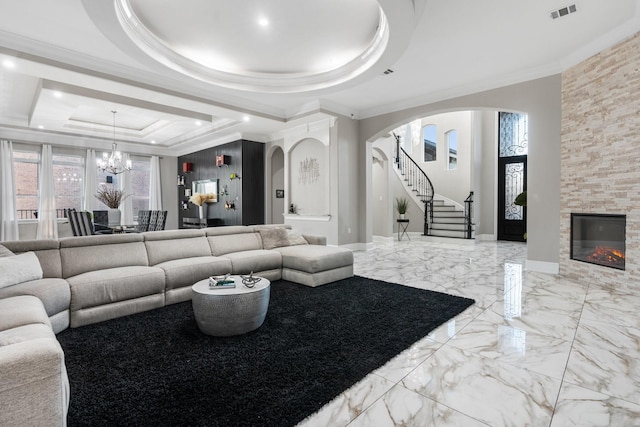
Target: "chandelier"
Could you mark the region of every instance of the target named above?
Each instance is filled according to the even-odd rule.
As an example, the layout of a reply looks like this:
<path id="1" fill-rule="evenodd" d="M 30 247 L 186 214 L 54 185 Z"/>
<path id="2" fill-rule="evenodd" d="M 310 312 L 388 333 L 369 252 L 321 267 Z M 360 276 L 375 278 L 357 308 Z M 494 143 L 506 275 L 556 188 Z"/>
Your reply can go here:
<path id="1" fill-rule="evenodd" d="M 97 160 L 97 168 L 104 172 L 105 171 L 113 175 L 117 175 L 124 172 L 130 171 L 132 168 L 131 160 L 128 160 L 123 164 L 122 153 L 117 150 L 117 145 L 115 141 L 115 115 L 118 111 L 111 111 L 113 114 L 113 136 L 112 149 L 111 153 L 103 152 L 102 158 Z"/>

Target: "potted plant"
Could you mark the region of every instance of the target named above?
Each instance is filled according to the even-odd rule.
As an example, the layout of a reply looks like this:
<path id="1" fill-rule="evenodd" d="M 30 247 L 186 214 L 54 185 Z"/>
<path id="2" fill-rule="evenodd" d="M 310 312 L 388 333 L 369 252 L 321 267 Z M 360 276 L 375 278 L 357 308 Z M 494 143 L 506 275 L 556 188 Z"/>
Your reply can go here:
<path id="1" fill-rule="evenodd" d="M 98 188 L 95 197 L 109 208 L 108 213 L 108 226 L 111 227 L 121 225 L 121 214 L 119 207 L 123 200 L 130 196 L 125 194 L 124 191 L 118 189 L 112 186 L 103 186 Z"/>
<path id="2" fill-rule="evenodd" d="M 395 207 L 399 215 L 399 219 L 404 219 L 409 205 L 409 201 L 407 198 L 401 197 L 403 198 L 396 198 L 395 201 Z"/>

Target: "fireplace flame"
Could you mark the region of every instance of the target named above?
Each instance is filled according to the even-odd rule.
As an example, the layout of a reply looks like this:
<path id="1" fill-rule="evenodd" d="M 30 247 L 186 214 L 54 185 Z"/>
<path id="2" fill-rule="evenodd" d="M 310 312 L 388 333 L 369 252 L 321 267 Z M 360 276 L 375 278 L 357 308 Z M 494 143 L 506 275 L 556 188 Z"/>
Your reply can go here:
<path id="1" fill-rule="evenodd" d="M 618 249 L 596 246 L 593 253 L 587 256 L 586 259 L 592 262 L 603 263 L 614 265 L 623 264 L 625 259 L 624 252 Z"/>

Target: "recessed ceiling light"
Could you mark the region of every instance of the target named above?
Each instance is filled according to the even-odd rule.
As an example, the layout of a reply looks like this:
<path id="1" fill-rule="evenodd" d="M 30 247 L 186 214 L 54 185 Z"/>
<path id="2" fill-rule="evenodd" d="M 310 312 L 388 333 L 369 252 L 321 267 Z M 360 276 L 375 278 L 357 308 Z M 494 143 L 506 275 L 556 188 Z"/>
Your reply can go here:
<path id="1" fill-rule="evenodd" d="M 57 98 L 61 98 L 62 97 L 62 93 L 58 91 L 54 91 L 53 94 L 53 96 Z"/>
<path id="2" fill-rule="evenodd" d="M 151 140 L 151 144 L 156 144 L 156 141 L 155 140 Z"/>
<path id="3" fill-rule="evenodd" d="M 243 115 L 243 121 L 246 122 L 250 121 L 250 117 L 245 115 L 244 117 Z"/>
<path id="4" fill-rule="evenodd" d="M 258 19 L 258 24 L 263 27 L 267 27 L 269 24 L 268 18 L 262 17 Z"/>
<path id="5" fill-rule="evenodd" d="M 202 122 L 201 121 L 197 121 L 194 123 L 198 126 L 201 126 L 202 124 Z"/>
<path id="6" fill-rule="evenodd" d="M 44 129 L 44 127 L 45 126 L 41 125 L 36 126 L 39 128 L 37 129 Z"/>
<path id="7" fill-rule="evenodd" d="M 12 69 L 15 68 L 15 62 L 11 61 L 13 60 L 5 59 L 2 64 L 3 64 L 4 67 L 8 69 Z"/>

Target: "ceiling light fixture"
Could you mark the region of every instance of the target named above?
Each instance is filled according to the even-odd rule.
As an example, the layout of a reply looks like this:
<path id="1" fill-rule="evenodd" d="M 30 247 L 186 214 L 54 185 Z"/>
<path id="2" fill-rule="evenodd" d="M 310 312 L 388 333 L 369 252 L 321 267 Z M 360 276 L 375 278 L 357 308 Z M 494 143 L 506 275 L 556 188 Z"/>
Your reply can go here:
<path id="1" fill-rule="evenodd" d="M 261 17 L 260 19 L 259 17 L 258 23 L 260 26 L 265 27 L 269 25 L 269 22 L 267 18 Z"/>
<path id="2" fill-rule="evenodd" d="M 11 69 L 15 68 L 15 62 L 12 61 L 8 59 L 5 59 L 3 62 L 3 66 L 8 69 Z"/>
<path id="3" fill-rule="evenodd" d="M 105 171 L 113 175 L 117 175 L 124 172 L 130 171 L 132 168 L 131 160 L 127 160 L 124 164 L 122 158 L 123 157 L 121 152 L 117 150 L 117 145 L 115 141 L 115 116 L 118 111 L 111 111 L 113 114 L 113 131 L 112 150 L 110 156 L 108 152 L 103 152 L 103 158 L 97 160 L 97 166 L 101 171 Z"/>

